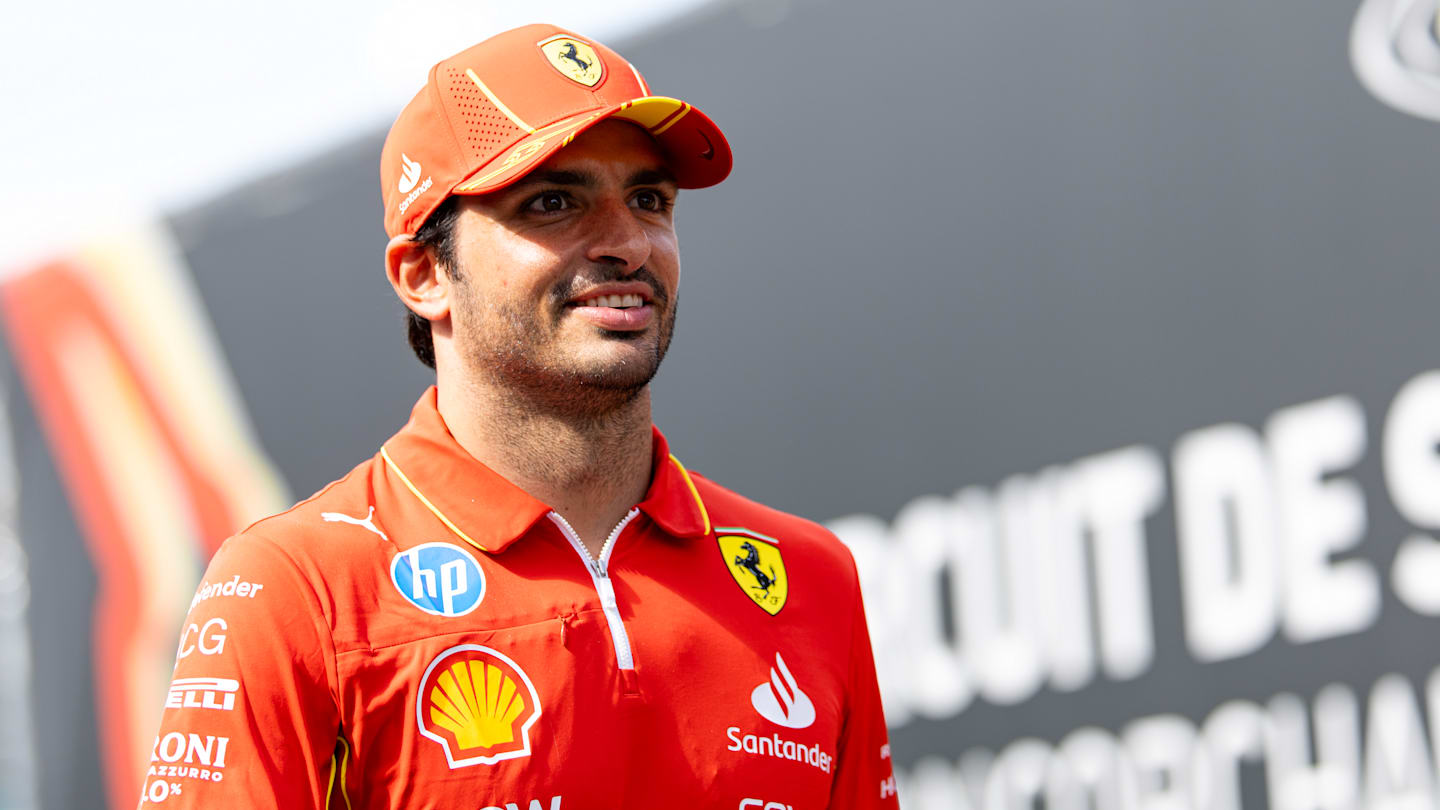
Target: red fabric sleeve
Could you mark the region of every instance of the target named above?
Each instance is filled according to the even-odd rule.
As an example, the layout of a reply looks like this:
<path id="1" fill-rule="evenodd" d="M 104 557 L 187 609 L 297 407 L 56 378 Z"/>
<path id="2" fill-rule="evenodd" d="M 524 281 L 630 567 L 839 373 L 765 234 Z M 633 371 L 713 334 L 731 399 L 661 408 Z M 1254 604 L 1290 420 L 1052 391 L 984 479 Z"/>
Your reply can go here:
<path id="1" fill-rule="evenodd" d="M 161 726 L 152 749 L 141 802 L 171 808 L 322 808 L 332 775 L 339 721 L 334 689 L 334 651 L 329 627 L 313 588 L 282 548 L 263 538 L 240 535 L 227 541 L 212 560 L 185 619 Z"/>
<path id="2" fill-rule="evenodd" d="M 849 699 L 845 723 L 837 750 L 837 765 L 829 806 L 830 810 L 851 810 L 899 807 L 886 726 L 877 682 L 872 648 L 862 602 L 857 587 L 851 645 Z"/>

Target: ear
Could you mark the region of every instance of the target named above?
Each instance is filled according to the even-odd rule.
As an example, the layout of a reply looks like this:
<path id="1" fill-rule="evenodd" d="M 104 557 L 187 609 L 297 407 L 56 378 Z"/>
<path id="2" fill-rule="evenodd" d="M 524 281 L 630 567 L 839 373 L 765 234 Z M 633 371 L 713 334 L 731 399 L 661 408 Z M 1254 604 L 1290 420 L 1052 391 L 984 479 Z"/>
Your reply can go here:
<path id="1" fill-rule="evenodd" d="M 413 241 L 411 234 L 401 234 L 391 239 L 385 250 L 385 257 L 387 277 L 397 296 L 407 308 L 425 320 L 435 322 L 449 317 L 449 278 L 438 266 L 431 250 Z"/>

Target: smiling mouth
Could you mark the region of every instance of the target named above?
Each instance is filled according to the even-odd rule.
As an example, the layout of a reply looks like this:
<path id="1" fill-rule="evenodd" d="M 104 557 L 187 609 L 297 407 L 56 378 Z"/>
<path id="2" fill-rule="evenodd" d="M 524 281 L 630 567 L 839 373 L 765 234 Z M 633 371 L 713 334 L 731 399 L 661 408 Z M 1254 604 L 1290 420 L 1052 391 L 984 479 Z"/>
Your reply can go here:
<path id="1" fill-rule="evenodd" d="M 627 294 L 625 295 L 604 295 L 591 298 L 578 302 L 577 306 L 584 307 L 604 307 L 620 309 L 628 309 L 642 306 L 647 303 L 642 296 L 635 294 Z"/>

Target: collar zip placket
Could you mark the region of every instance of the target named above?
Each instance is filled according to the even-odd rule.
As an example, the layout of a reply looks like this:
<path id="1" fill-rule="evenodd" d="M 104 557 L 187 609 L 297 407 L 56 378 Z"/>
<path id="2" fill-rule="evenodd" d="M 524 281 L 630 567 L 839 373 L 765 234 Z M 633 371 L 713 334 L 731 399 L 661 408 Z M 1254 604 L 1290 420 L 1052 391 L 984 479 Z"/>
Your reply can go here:
<path id="1" fill-rule="evenodd" d="M 570 523 L 556 511 L 550 511 L 547 516 L 559 529 L 582 559 L 596 589 L 609 629 L 616 657 L 617 666 L 626 682 L 628 691 L 633 684 L 634 676 L 634 660 L 631 645 L 621 615 L 613 583 L 608 571 L 608 565 L 616 542 L 625 528 L 641 512 L 638 507 L 631 509 L 612 531 L 603 546 L 598 559 L 589 552 Z"/>

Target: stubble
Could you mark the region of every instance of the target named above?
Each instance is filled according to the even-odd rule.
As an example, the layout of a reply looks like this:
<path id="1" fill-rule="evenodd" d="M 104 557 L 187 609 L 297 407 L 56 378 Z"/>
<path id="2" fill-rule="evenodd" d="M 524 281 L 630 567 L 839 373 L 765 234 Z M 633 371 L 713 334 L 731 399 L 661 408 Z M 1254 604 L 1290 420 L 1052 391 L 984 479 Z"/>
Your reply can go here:
<path id="1" fill-rule="evenodd" d="M 558 286 L 549 292 L 548 320 L 510 301 L 477 300 L 474 288 L 462 281 L 457 284 L 464 322 L 473 326 L 456 337 L 462 359 L 472 371 L 524 404 L 537 415 L 600 420 L 634 402 L 656 375 L 672 340 L 678 303 L 646 267 L 625 275 L 612 268 L 599 267 L 596 272 Z M 660 314 L 650 347 L 615 359 L 584 357 L 562 331 L 565 319 L 573 317 L 564 305 L 581 291 L 594 285 L 623 280 L 647 282 L 654 292 L 652 303 Z M 601 342 L 638 343 L 651 339 L 651 330 L 641 333 L 598 331 Z"/>

